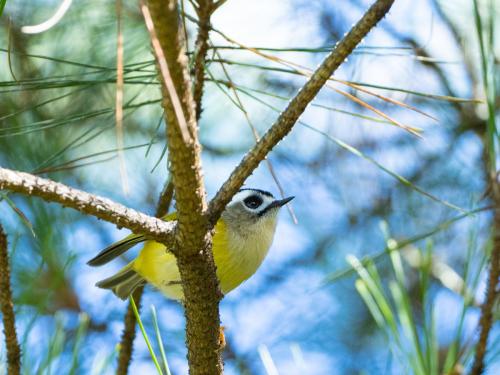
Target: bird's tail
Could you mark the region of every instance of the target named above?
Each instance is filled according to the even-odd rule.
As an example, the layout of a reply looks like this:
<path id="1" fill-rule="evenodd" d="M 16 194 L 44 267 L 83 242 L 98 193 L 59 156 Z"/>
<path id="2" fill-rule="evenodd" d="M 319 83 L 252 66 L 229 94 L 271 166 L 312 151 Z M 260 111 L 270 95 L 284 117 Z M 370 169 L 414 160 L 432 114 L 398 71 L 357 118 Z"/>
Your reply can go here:
<path id="1" fill-rule="evenodd" d="M 133 268 L 133 261 L 126 266 L 114 275 L 108 278 L 102 280 L 97 283 L 96 282 L 96 286 L 103 289 L 108 289 L 112 290 L 115 295 L 123 300 L 127 299 L 137 287 L 146 283 L 145 279 L 136 272 Z"/>

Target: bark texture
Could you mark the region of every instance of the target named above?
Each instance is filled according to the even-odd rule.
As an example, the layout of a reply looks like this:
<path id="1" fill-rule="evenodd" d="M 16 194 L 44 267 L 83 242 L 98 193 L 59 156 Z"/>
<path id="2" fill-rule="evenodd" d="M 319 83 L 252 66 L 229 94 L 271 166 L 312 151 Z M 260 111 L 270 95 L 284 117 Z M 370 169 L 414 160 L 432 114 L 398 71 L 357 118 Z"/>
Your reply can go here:
<path id="1" fill-rule="evenodd" d="M 170 170 L 176 194 L 178 221 L 175 246 L 173 251 L 176 256 L 183 286 L 186 321 L 186 335 L 190 374 L 221 374 L 223 368 L 219 345 L 219 302 L 222 296 L 219 290 L 215 267 L 211 250 L 211 232 L 205 214 L 206 209 L 205 192 L 201 171 L 200 148 L 194 102 L 192 95 L 187 60 L 177 6 L 177 0 L 157 1 L 150 0 L 148 3 L 155 30 L 166 60 L 170 75 L 181 103 L 183 114 L 190 137 L 187 139 L 182 137 L 180 124 L 165 82 L 162 86 L 163 102 L 167 126 L 167 135 L 169 151 Z M 162 65 L 157 60 L 157 66 Z"/>
<path id="2" fill-rule="evenodd" d="M 0 167 L 0 190 L 4 189 L 31 196 L 37 196 L 49 202 L 56 202 L 62 205 L 96 217 L 115 224 L 120 228 L 124 227 L 136 233 L 141 233 L 159 242 L 169 244 L 173 238 L 175 222 L 166 222 L 122 205 L 111 200 L 76 189 L 70 187 L 66 185 L 36 176 L 25 172 L 15 171 Z"/>
<path id="3" fill-rule="evenodd" d="M 484 361 L 487 352 L 488 340 L 493 323 L 493 313 L 499 293 L 500 263 L 500 188 L 496 175 L 491 177 L 492 183 L 492 193 L 495 206 L 495 210 L 493 222 L 493 246 L 490 261 L 490 269 L 487 282 L 487 287 L 485 299 L 481 307 L 481 315 L 479 323 L 480 329 L 480 335 L 476 347 L 476 351 L 473 366 L 470 373 L 472 375 L 479 375 L 483 373 L 485 369 Z"/>
<path id="4" fill-rule="evenodd" d="M 13 307 L 11 286 L 10 283 L 10 273 L 9 260 L 7 247 L 7 238 L 3 230 L 3 228 L 0 224 L 0 298 L 1 310 L 3 318 L 3 328 L 7 353 L 7 370 L 9 375 L 19 375 L 21 368 L 21 354 L 15 326 L 15 316 Z"/>

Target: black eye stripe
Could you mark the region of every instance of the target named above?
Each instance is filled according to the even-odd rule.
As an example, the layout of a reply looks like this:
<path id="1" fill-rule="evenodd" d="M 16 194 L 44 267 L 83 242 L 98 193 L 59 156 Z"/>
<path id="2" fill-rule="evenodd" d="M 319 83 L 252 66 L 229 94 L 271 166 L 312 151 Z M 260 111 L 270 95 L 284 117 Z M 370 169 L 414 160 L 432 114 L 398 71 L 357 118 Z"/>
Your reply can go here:
<path id="1" fill-rule="evenodd" d="M 252 195 L 246 198 L 245 198 L 243 202 L 244 202 L 245 206 L 251 209 L 255 209 L 259 207 L 263 202 L 263 200 L 260 196 L 256 195 Z"/>

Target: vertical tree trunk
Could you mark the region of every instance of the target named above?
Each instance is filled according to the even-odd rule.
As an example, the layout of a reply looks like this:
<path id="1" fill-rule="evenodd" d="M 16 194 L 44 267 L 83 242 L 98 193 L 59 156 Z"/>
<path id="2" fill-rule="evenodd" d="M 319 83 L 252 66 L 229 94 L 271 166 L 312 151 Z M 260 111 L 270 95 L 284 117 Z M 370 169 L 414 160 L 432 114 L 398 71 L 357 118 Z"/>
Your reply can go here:
<path id="1" fill-rule="evenodd" d="M 7 239 L 2 227 L 0 224 L 0 301 L 3 318 L 4 331 L 7 354 L 7 370 L 9 375 L 19 375 L 21 367 L 21 353 L 18 341 L 15 325 L 15 315 L 13 310 L 12 293 L 10 283 L 10 272 L 8 252 Z"/>
<path id="2" fill-rule="evenodd" d="M 167 127 L 166 129 L 169 151 L 169 167 L 176 195 L 178 226 L 173 252 L 176 256 L 184 294 L 184 303 L 186 319 L 186 340 L 190 375 L 209 374 L 217 375 L 222 373 L 223 367 L 219 339 L 219 302 L 222 296 L 219 290 L 212 250 L 212 232 L 205 214 L 206 209 L 205 192 L 201 169 L 201 149 L 198 139 L 198 130 L 194 100 L 192 95 L 184 38 L 179 21 L 180 16 L 176 0 L 149 0 L 148 4 L 153 26 L 150 31 L 157 62 L 157 67 L 162 84 L 162 93 Z M 175 104 L 178 99 L 181 105 L 181 114 Z M 148 10 L 143 9 L 147 24 Z M 156 37 L 161 50 L 156 50 Z M 188 138 L 183 130 L 187 130 Z"/>
<path id="3" fill-rule="evenodd" d="M 484 361 L 487 351 L 488 339 L 493 323 L 493 312 L 498 294 L 500 271 L 500 188 L 496 173 L 492 176 L 490 176 L 492 196 L 493 202 L 495 207 L 495 211 L 492 225 L 493 239 L 493 245 L 490 260 L 490 268 L 487 283 L 487 287 L 485 299 L 481 308 L 481 315 L 479 323 L 480 329 L 480 335 L 476 347 L 476 352 L 473 366 L 470 373 L 472 375 L 479 375 L 483 373 L 485 366 Z"/>

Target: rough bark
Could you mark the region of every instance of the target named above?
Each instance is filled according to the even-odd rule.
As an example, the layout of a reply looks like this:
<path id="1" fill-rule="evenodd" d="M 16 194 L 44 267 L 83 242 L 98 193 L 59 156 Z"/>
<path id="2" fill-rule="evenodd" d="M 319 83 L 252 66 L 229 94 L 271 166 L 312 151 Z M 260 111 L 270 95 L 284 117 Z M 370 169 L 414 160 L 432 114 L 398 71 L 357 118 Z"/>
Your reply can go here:
<path id="1" fill-rule="evenodd" d="M 157 37 L 160 43 L 169 73 L 181 102 L 183 114 L 190 137 L 189 139 L 183 138 L 180 130 L 179 117 L 176 113 L 172 102 L 172 98 L 166 87 L 166 82 L 162 83 L 163 105 L 165 111 L 170 162 L 169 166 L 176 194 L 178 221 L 175 246 L 173 250 L 176 255 L 183 287 L 186 322 L 186 335 L 190 374 L 219 374 L 223 371 L 219 345 L 219 328 L 220 322 L 218 305 L 222 296 L 219 290 L 211 248 L 211 232 L 204 213 L 206 209 L 205 192 L 201 171 L 200 148 L 197 136 L 197 126 L 194 102 L 191 91 L 191 86 L 187 68 L 187 59 L 184 48 L 183 34 L 180 28 L 177 4 L 175 0 L 166 1 L 150 0 L 148 4 Z M 157 61 L 157 66 L 163 65 Z"/>
<path id="2" fill-rule="evenodd" d="M 10 283 L 10 273 L 9 260 L 7 246 L 7 238 L 3 230 L 3 228 L 0 224 L 0 302 L 3 319 L 3 328 L 7 353 L 7 370 L 9 375 L 16 375 L 20 374 L 21 366 L 21 354 L 15 326 L 15 316 L 13 307 L 11 286 Z"/>
<path id="3" fill-rule="evenodd" d="M 480 332 L 479 338 L 476 345 L 474 362 L 470 374 L 473 375 L 479 375 L 483 373 L 485 368 L 484 360 L 487 352 L 488 340 L 493 323 L 493 313 L 496 301 L 499 295 L 500 261 L 500 187 L 496 175 L 491 177 L 492 185 L 492 195 L 495 206 L 495 211 L 493 221 L 493 246 L 490 261 L 490 269 L 487 282 L 487 286 L 485 299 L 481 307 L 481 314 L 479 322 Z"/>
<path id="4" fill-rule="evenodd" d="M 62 205 L 96 217 L 115 224 L 120 228 L 124 227 L 136 233 L 141 233 L 162 243 L 168 243 L 172 240 L 175 226 L 175 222 L 166 222 L 137 211 L 105 198 L 72 188 L 66 185 L 33 175 L 28 173 L 10 170 L 5 168 L 0 168 L 0 190 L 4 189 L 31 196 L 37 196 L 49 202 L 56 202 Z"/>

